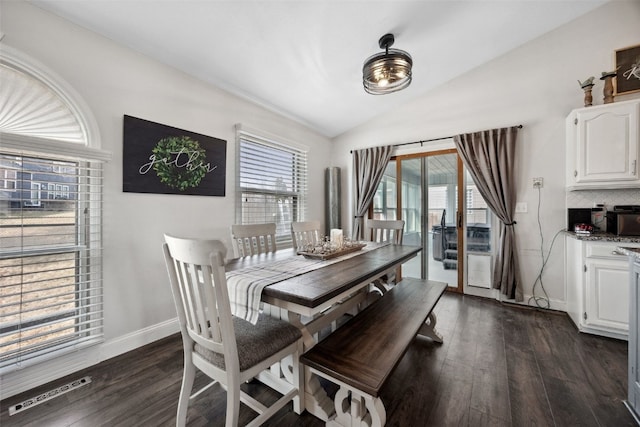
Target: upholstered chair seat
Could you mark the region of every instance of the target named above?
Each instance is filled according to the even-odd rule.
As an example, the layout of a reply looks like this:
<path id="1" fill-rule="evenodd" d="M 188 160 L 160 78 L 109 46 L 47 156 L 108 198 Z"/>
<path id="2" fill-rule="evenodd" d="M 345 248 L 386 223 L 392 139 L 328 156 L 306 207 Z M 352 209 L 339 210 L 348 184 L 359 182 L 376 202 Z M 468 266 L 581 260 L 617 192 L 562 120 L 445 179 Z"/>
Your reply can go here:
<path id="1" fill-rule="evenodd" d="M 240 371 L 243 371 L 255 365 L 295 342 L 302 337 L 300 330 L 289 323 L 266 315 L 261 314 L 256 325 L 237 317 L 233 316 L 233 323 L 236 336 L 236 342 Z M 209 362 L 221 369 L 225 370 L 224 356 L 196 343 L 193 350 Z"/>

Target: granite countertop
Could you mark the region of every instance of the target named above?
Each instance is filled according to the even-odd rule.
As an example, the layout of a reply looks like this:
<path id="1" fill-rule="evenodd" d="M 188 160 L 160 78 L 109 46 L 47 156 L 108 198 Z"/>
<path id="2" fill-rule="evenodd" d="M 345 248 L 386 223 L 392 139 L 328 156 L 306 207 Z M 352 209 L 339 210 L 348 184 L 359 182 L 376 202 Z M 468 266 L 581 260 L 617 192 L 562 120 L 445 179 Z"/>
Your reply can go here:
<path id="1" fill-rule="evenodd" d="M 624 254 L 629 256 L 633 256 L 637 259 L 634 260 L 637 262 L 640 258 L 640 248 L 621 247 L 617 247 L 616 250 L 617 250 Z"/>
<path id="2" fill-rule="evenodd" d="M 591 235 L 579 235 L 574 232 L 570 231 L 565 231 L 566 234 L 576 239 L 586 241 L 618 242 L 621 243 L 640 243 L 640 236 L 619 236 L 611 233 L 599 232 L 592 233 Z"/>

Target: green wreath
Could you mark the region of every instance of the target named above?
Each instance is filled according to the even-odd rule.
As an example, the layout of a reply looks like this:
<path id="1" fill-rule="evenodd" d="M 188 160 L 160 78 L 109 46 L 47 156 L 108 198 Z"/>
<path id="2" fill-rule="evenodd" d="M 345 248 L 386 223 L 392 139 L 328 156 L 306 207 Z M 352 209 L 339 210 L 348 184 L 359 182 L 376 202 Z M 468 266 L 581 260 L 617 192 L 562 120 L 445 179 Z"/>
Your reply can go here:
<path id="1" fill-rule="evenodd" d="M 151 151 L 159 161 L 154 162 L 153 168 L 161 182 L 172 188 L 182 191 L 193 187 L 197 187 L 206 174 L 206 153 L 204 149 L 200 147 L 199 143 L 187 136 L 180 136 L 176 137 L 169 137 L 161 139 Z"/>

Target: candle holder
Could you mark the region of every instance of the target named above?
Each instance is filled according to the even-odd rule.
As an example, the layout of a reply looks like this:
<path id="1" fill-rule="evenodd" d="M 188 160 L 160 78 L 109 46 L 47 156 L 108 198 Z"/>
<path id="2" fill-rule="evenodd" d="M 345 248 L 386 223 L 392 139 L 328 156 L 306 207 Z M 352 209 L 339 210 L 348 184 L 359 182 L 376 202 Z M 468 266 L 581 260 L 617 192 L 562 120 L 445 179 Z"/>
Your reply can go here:
<path id="1" fill-rule="evenodd" d="M 334 258 L 354 252 L 362 250 L 366 245 L 366 243 L 354 242 L 348 239 L 344 241 L 340 247 L 331 242 L 329 238 L 325 237 L 323 241 L 313 244 L 306 245 L 303 250 L 297 251 L 298 255 L 302 255 L 306 258 L 325 260 Z"/>
<path id="2" fill-rule="evenodd" d="M 602 72 L 602 76 L 600 79 L 604 81 L 604 87 L 603 91 L 604 99 L 604 104 L 612 103 L 614 102 L 613 87 L 612 79 L 616 76 L 616 71 L 611 71 L 609 72 Z"/>
<path id="3" fill-rule="evenodd" d="M 593 98 L 592 93 L 592 89 L 594 85 L 595 84 L 592 84 L 587 86 L 583 87 L 584 93 L 584 105 L 585 107 L 592 106 Z"/>
<path id="4" fill-rule="evenodd" d="M 584 105 L 585 107 L 592 106 L 593 99 L 592 94 L 592 89 L 594 85 L 593 81 L 595 77 L 591 76 L 583 82 L 578 81 L 579 85 L 583 89 L 584 93 Z"/>

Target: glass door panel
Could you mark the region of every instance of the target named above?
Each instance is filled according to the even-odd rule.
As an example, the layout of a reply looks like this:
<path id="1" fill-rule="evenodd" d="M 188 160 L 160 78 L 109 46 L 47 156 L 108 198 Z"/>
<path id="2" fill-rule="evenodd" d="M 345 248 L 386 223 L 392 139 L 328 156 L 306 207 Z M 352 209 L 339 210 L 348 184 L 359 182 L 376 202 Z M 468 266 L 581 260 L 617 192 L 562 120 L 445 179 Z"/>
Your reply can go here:
<path id="1" fill-rule="evenodd" d="M 405 227 L 403 239 L 403 243 L 411 245 L 422 246 L 424 250 L 416 257 L 411 259 L 404 264 L 402 268 L 402 275 L 405 277 L 415 277 L 419 278 L 426 277 L 426 269 L 423 268 L 424 260 L 426 259 L 424 238 L 426 229 L 422 221 L 424 209 L 423 184 L 423 178 L 424 158 L 409 158 L 400 161 L 401 179 L 401 192 L 402 218 L 405 222 Z"/>
<path id="2" fill-rule="evenodd" d="M 382 179 L 377 189 L 373 202 L 373 219 L 393 220 L 397 219 L 397 194 L 396 171 L 396 160 L 391 160 L 387 166 Z"/>
<path id="3" fill-rule="evenodd" d="M 457 249 L 458 245 L 457 219 L 458 193 L 458 158 L 455 152 L 403 157 L 398 157 L 401 194 L 400 200 L 402 217 L 405 221 L 404 243 L 423 246 L 423 250 L 419 257 L 410 260 L 403 265 L 403 276 L 423 278 L 446 282 L 452 287 L 459 288 Z"/>
<path id="4" fill-rule="evenodd" d="M 457 227 L 458 189 L 458 156 L 454 153 L 432 155 L 426 158 L 425 183 L 427 198 L 427 238 L 423 246 L 427 248 L 428 257 L 427 262 L 427 279 L 447 282 L 450 287 L 458 288 L 458 248 L 459 248 Z"/>
<path id="5" fill-rule="evenodd" d="M 482 196 L 481 196 L 468 171 L 465 174 L 466 190 L 465 194 L 466 214 L 466 231 L 467 285 L 466 292 L 475 291 L 474 293 L 481 289 L 491 289 L 492 241 L 492 214 Z"/>

